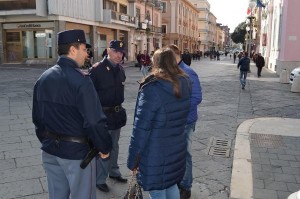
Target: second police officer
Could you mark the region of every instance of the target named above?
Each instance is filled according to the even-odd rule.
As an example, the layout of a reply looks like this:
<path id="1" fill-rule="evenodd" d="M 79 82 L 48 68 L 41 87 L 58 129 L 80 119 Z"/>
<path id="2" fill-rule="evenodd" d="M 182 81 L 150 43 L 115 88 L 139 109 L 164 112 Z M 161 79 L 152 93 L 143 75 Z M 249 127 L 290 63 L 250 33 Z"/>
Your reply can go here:
<path id="1" fill-rule="evenodd" d="M 112 40 L 109 45 L 107 49 L 107 54 L 99 64 L 94 65 L 90 71 L 90 75 L 93 82 L 96 90 L 98 94 L 104 112 L 107 117 L 107 123 L 110 134 L 112 138 L 112 143 L 113 147 L 109 159 L 105 160 L 99 159 L 97 161 L 97 188 L 104 192 L 109 192 L 109 188 L 106 183 L 106 180 L 108 176 L 112 179 L 116 180 L 117 182 L 126 183 L 127 179 L 123 178 L 118 166 L 119 142 L 121 127 L 125 126 L 127 119 L 126 112 L 122 105 L 124 101 L 124 87 L 126 78 L 124 69 L 120 64 L 125 53 L 124 44 L 122 41 L 116 40 Z"/>

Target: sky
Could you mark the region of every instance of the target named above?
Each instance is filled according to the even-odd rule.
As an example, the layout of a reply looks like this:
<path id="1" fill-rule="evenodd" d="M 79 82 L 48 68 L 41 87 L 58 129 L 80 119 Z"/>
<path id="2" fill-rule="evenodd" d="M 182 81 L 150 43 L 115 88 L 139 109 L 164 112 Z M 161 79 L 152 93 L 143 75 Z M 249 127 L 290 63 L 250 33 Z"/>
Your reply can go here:
<path id="1" fill-rule="evenodd" d="M 245 21 L 247 16 L 247 9 L 249 4 L 249 0 L 208 0 L 209 4 L 210 3 L 211 7 L 210 11 L 217 17 L 217 23 L 221 23 L 223 25 L 227 25 L 230 29 L 231 34 L 234 30 L 240 23 Z"/>

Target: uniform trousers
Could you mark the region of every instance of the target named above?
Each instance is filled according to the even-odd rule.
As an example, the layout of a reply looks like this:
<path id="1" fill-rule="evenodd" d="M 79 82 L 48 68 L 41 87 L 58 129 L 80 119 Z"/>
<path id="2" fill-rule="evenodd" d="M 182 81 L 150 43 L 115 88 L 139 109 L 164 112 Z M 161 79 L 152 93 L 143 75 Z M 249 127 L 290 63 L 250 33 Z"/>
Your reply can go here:
<path id="1" fill-rule="evenodd" d="M 49 199 L 96 199 L 96 163 L 95 158 L 91 161 L 89 165 L 84 169 L 80 169 L 80 164 L 82 160 L 75 160 L 63 159 L 53 155 L 47 153 L 42 150 L 42 158 L 43 164 L 47 177 L 49 195 Z"/>
<path id="2" fill-rule="evenodd" d="M 97 163 L 96 161 L 97 169 L 97 176 L 96 183 L 98 184 L 102 184 L 106 183 L 106 178 L 107 180 L 108 175 L 115 177 L 121 176 L 121 174 L 119 170 L 118 162 L 119 146 L 119 141 L 121 129 L 122 128 L 114 130 L 109 130 L 109 132 L 112 138 L 112 150 L 108 159 L 102 160 L 101 158 L 97 158 Z"/>

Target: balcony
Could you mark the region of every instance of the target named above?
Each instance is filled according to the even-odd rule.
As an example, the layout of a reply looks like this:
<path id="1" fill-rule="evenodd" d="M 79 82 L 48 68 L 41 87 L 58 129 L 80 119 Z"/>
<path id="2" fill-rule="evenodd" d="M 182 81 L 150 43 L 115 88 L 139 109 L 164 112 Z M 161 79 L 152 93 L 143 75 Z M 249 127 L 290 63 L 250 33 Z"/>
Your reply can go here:
<path id="1" fill-rule="evenodd" d="M 148 33 L 162 33 L 162 29 L 163 28 L 152 25 L 141 22 L 139 22 L 138 25 L 137 30 L 144 30 Z"/>
<path id="2" fill-rule="evenodd" d="M 125 14 L 117 12 L 112 10 L 104 9 L 103 12 L 103 23 L 113 23 L 117 24 L 124 25 L 132 27 L 136 27 L 136 18 L 132 16 Z"/>

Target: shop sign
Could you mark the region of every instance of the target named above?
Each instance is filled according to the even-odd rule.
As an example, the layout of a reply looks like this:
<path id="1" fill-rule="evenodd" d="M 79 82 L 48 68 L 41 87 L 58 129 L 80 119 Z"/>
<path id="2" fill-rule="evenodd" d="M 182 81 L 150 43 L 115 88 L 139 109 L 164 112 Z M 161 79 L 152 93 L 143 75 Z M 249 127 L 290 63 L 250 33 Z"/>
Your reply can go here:
<path id="1" fill-rule="evenodd" d="M 35 33 L 35 37 L 39 38 L 44 37 L 46 37 L 46 33 Z"/>
<path id="2" fill-rule="evenodd" d="M 29 28 L 27 29 L 38 28 L 52 28 L 54 27 L 54 23 L 52 22 L 46 22 L 42 23 L 15 23 L 3 24 L 3 29 L 25 29 Z"/>
<path id="3" fill-rule="evenodd" d="M 120 20 L 129 22 L 129 16 L 125 15 L 120 15 Z"/>

